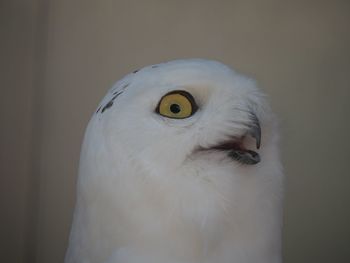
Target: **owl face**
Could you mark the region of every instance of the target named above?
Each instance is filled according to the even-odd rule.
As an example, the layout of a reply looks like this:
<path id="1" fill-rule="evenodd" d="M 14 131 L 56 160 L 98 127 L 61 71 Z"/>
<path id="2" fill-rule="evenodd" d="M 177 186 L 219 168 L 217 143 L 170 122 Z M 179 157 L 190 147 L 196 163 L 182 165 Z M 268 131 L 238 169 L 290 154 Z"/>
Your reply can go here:
<path id="1" fill-rule="evenodd" d="M 121 151 L 145 163 L 174 168 L 182 165 L 188 161 L 204 158 L 209 162 L 219 159 L 231 162 L 235 165 L 253 165 L 260 162 L 260 156 L 257 150 L 260 146 L 261 134 L 260 120 L 264 118 L 261 107 L 263 99 L 252 80 L 240 75 L 221 63 L 211 61 L 193 60 L 191 61 L 176 61 L 147 67 L 128 75 L 113 87 L 102 102 L 95 116 L 104 131 L 106 143 L 110 146 L 111 151 Z"/>

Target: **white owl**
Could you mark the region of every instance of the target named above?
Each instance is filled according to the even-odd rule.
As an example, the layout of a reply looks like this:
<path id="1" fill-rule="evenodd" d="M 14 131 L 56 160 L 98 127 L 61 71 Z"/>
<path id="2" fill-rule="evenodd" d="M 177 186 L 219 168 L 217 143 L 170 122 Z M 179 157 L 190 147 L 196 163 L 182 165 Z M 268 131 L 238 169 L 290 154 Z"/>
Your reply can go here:
<path id="1" fill-rule="evenodd" d="M 199 59 L 173 61 L 146 67 L 128 75 L 114 85 L 103 100 L 89 123 L 82 146 L 75 213 L 65 263 L 276 263 L 281 262 L 281 239 L 283 176 L 277 144 L 278 138 L 275 119 L 262 94 L 251 79 L 241 75 L 219 62 Z"/>

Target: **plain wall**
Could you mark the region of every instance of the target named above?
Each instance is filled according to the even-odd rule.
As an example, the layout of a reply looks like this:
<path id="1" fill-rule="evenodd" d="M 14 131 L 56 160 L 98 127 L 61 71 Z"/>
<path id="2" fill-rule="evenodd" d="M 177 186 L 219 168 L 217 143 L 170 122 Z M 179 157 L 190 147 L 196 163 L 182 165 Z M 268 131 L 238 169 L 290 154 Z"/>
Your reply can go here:
<path id="1" fill-rule="evenodd" d="M 40 107 L 43 88 L 43 79 L 42 64 L 45 60 L 43 51 L 45 35 L 42 26 L 42 21 L 44 17 L 40 14 L 41 8 L 39 1 L 10 0 L 11 1 L 0 1 L 0 262 L 35 262 L 37 238 L 38 198 L 40 181 L 38 168 L 40 163 L 39 149 L 42 118 L 38 114 Z"/>
<path id="2" fill-rule="evenodd" d="M 349 199 L 350 174 L 348 170 L 349 153 L 350 73 L 350 1 L 265 1 L 255 0 L 227 1 L 113 0 L 96 1 L 92 0 L 18 0 L 4 1 L 0 1 L 0 70 L 1 107 L 0 116 L 0 202 L 1 206 L 0 229 L 0 262 L 21 262 L 58 263 L 63 261 L 75 202 L 75 184 L 81 143 L 86 124 L 102 97 L 114 82 L 129 72 L 146 65 L 178 58 L 200 57 L 219 60 L 246 74 L 253 76 L 269 96 L 272 105 L 280 120 L 282 135 L 281 145 L 287 181 L 283 248 L 285 263 L 334 262 L 350 262 L 350 222 Z"/>

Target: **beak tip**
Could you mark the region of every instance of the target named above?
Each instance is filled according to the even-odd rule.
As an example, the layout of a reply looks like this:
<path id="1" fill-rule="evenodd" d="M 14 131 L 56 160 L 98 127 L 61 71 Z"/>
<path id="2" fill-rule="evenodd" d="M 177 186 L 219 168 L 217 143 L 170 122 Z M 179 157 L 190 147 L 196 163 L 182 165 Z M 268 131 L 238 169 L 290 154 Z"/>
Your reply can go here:
<path id="1" fill-rule="evenodd" d="M 259 149 L 260 149 L 261 143 L 261 128 L 259 120 L 255 114 L 253 113 L 251 113 L 252 122 L 253 122 L 251 127 L 250 129 L 250 133 L 252 137 L 256 140 L 256 148 Z"/>

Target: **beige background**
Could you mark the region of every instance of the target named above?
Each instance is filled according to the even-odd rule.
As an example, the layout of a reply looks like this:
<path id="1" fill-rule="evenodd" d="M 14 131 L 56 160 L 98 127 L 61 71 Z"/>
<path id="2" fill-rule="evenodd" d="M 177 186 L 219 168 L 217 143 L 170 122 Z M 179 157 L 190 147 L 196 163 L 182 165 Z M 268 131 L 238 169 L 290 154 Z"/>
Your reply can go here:
<path id="1" fill-rule="evenodd" d="M 336 262 L 350 262 L 350 223 L 349 200 L 350 174 L 348 168 L 349 159 L 350 67 L 350 1 L 250 1 L 130 0 L 26 0 L 0 0 L 0 7 L 0 126 L 0 206 L 0 262 L 26 262 L 57 263 L 62 262 L 67 242 L 75 196 L 75 182 L 81 141 L 87 121 L 101 98 L 114 81 L 131 71 L 145 65 L 178 58 L 199 57 L 219 60 L 257 78 L 264 90 L 270 95 L 272 104 L 281 121 L 283 158 L 288 179 L 285 207 L 284 252 L 285 263 Z"/>

